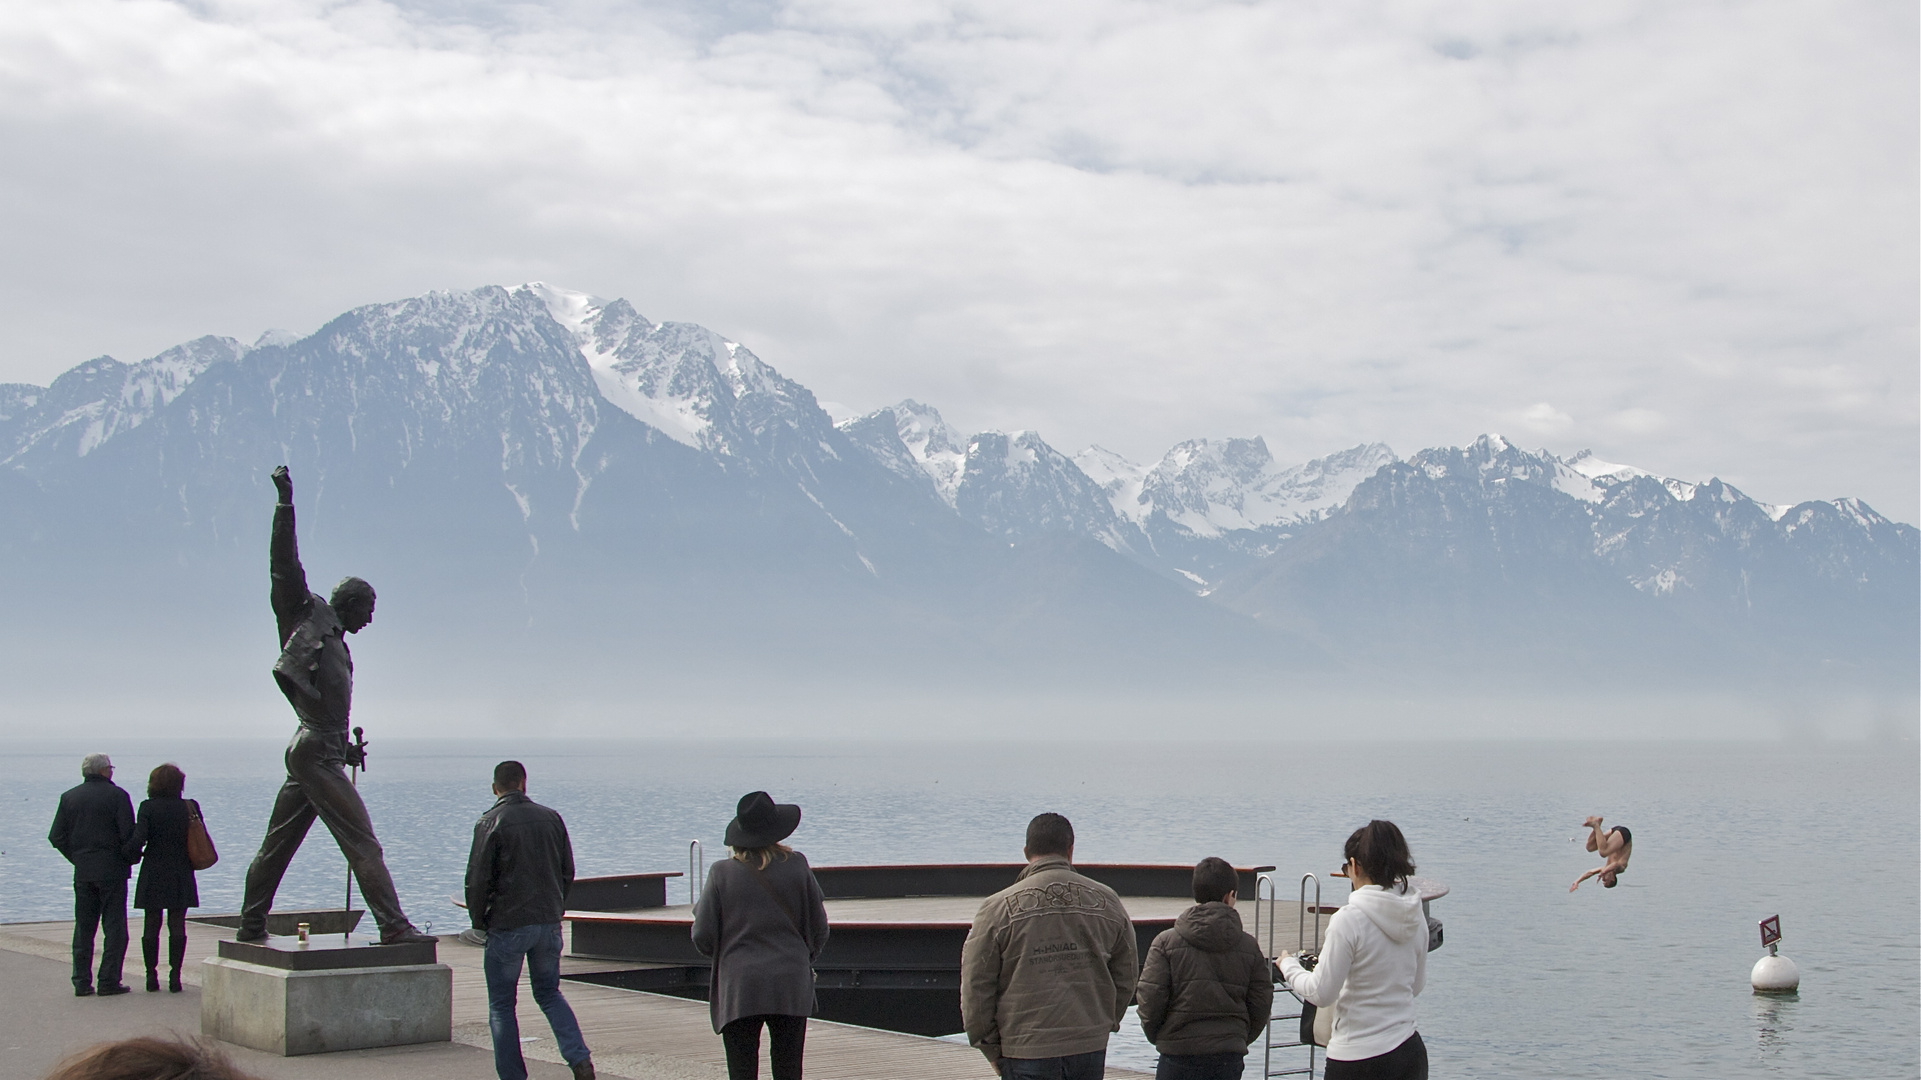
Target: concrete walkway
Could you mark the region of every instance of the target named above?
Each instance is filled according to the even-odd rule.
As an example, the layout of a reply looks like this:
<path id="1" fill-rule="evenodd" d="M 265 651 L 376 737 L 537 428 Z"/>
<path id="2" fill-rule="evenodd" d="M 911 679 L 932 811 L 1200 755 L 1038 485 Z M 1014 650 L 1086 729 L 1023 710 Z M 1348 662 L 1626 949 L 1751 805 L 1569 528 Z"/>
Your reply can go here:
<path id="1" fill-rule="evenodd" d="M 40 1080 L 62 1058 L 93 1043 L 145 1034 L 198 1034 L 200 1025 L 199 963 L 229 931 L 192 923 L 182 994 L 143 992 L 137 939 L 126 972 L 133 994 L 107 998 L 73 998 L 68 954 L 71 923 L 0 924 L 0 1024 L 0 1080 Z M 578 1017 L 601 1076 L 629 1080 L 725 1080 L 724 1054 L 709 1022 L 706 1003 L 568 981 L 562 986 Z M 287 1058 L 225 1045 L 236 1064 L 263 1080 L 300 1080 L 347 1077 L 357 1080 L 487 1080 L 494 1075 L 479 950 L 443 936 L 439 958 L 454 969 L 454 1042 Z M 992 1080 L 993 1072 L 976 1051 L 953 1043 L 815 1020 L 809 1025 L 806 1071 L 811 1080 Z M 524 1052 L 532 1080 L 571 1080 L 549 1031 L 524 982 L 519 999 Z M 607 962 L 563 959 L 564 973 L 607 968 Z M 1144 1074 L 1109 1068 L 1109 1079 L 1141 1078 Z"/>
<path id="2" fill-rule="evenodd" d="M 67 962 L 0 948 L 0 984 L 8 988 L 0 997 L 0 1080 L 40 1080 L 65 1056 L 98 1042 L 149 1034 L 199 1034 L 200 994 L 196 986 L 177 994 L 144 992 L 137 987 L 133 994 L 104 998 L 73 998 Z M 317 1080 L 350 1077 L 360 1080 L 483 1080 L 493 1075 L 491 1053 L 459 1042 L 286 1058 L 232 1046 L 224 1047 L 240 1067 L 266 1080 Z M 572 1074 L 563 1066 L 530 1061 L 530 1075 L 537 1080 L 567 1080 Z"/>

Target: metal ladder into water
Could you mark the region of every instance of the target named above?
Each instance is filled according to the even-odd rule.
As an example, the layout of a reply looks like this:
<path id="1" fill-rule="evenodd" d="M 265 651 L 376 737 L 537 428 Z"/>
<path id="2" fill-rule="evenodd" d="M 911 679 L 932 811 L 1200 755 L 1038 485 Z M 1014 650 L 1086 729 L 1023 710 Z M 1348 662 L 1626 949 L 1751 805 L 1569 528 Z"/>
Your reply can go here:
<path id="1" fill-rule="evenodd" d="M 1276 1041 L 1274 1026 L 1276 1022 L 1291 1021 L 1295 1023 L 1293 1033 L 1297 1036 L 1303 1001 L 1282 982 L 1279 989 L 1293 999 L 1294 1011 L 1270 1015 L 1263 1037 L 1264 1047 L 1261 1077 L 1304 1076 L 1312 1080 L 1316 1073 L 1319 1047 L 1295 1037 L 1292 1041 Z M 1318 947 L 1322 911 L 1320 883 L 1315 874 L 1302 875 L 1300 886 L 1300 906 L 1297 929 L 1297 954 Z M 1259 942 L 1264 922 L 1266 931 L 1265 955 L 1271 965 L 1279 957 L 1274 942 L 1278 915 L 1277 887 L 1271 874 L 1262 874 L 1257 879 L 1255 911 L 1255 937 Z M 1303 1067 L 1275 1069 L 1275 1051 L 1301 1047 L 1307 1048 L 1307 1065 Z M 1307 887 L 1310 880 L 1314 883 L 1312 911 L 1314 922 L 1313 938 L 1307 937 Z"/>

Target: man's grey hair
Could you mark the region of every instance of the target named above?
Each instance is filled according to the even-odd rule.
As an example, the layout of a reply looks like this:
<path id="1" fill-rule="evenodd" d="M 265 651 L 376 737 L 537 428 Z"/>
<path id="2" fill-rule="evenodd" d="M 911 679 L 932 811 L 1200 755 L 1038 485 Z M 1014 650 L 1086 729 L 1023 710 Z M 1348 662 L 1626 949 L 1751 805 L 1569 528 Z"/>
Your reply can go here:
<path id="1" fill-rule="evenodd" d="M 84 756 L 81 765 L 82 777 L 99 775 L 104 776 L 113 767 L 109 756 L 103 753 L 94 753 Z"/>

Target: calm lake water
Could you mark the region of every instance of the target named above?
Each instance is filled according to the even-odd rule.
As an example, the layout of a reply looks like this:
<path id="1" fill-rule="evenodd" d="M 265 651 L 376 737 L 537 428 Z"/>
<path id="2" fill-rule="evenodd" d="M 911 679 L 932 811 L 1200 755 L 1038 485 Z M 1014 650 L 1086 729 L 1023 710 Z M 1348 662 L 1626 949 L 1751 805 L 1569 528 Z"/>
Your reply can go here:
<path id="1" fill-rule="evenodd" d="M 1419 1024 L 1439 1076 L 1616 1077 L 1915 1077 L 1921 1069 L 1921 766 L 1914 744 L 1549 743 L 1068 745 L 846 742 L 770 744 L 525 741 L 490 743 L 377 740 L 362 786 L 410 917 L 444 932 L 465 923 L 446 897 L 459 889 L 473 819 L 488 807 L 491 765 L 509 755 L 528 764 L 531 794 L 567 816 L 582 874 L 685 869 L 689 838 L 715 852 L 737 796 L 761 787 L 806 809 L 794 841 L 816 864 L 1017 860 L 1026 819 L 1044 809 L 1074 820 L 1081 860 L 1190 863 L 1205 855 L 1278 866 L 1287 897 L 1300 873 L 1335 869 L 1346 833 L 1373 816 L 1393 819 L 1406 831 L 1422 873 L 1452 886 L 1433 911 L 1447 923 L 1447 945 L 1432 956 Z M 282 773 L 276 741 L 15 743 L 0 791 L 0 920 L 70 917 L 69 870 L 43 839 L 59 792 L 75 782 L 82 753 L 105 749 L 138 802 L 147 770 L 164 759 L 183 766 L 224 858 L 200 878 L 204 910 L 236 911 L 242 874 Z M 1637 850 L 1619 889 L 1566 886 L 1596 860 L 1571 839 L 1591 812 L 1632 828 Z M 291 869 L 278 906 L 334 906 L 344 898 L 344 860 L 318 827 Z M 1803 982 L 1798 998 L 1756 998 L 1746 980 L 1760 949 L 1756 921 L 1778 913 Z M 1153 1052 L 1126 1031 L 1113 1044 L 1114 1059 L 1151 1064 Z"/>

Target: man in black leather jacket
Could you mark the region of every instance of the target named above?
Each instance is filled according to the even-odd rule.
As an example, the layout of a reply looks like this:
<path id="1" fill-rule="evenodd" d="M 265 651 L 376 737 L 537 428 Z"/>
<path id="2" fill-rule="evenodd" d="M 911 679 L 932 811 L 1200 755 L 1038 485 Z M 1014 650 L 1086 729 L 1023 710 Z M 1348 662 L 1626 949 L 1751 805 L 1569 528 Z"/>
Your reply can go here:
<path id="1" fill-rule="evenodd" d="M 527 1080 L 516 1014 L 517 987 L 524 958 L 528 965 L 533 996 L 552 1028 L 560 1051 L 578 1080 L 594 1080 L 594 1068 L 574 1014 L 558 987 L 562 913 L 574 878 L 573 854 L 565 823 L 557 812 L 532 801 L 525 793 L 526 771 L 518 761 L 504 761 L 495 767 L 493 785 L 496 802 L 477 822 L 466 875 L 466 901 L 472 925 L 486 934 L 484 969 L 488 989 L 490 1026 L 499 1080 Z"/>
<path id="2" fill-rule="evenodd" d="M 135 818 L 128 793 L 112 782 L 113 765 L 106 754 L 88 754 L 82 761 L 83 783 L 62 794 L 48 841 L 74 866 L 75 923 L 72 941 L 72 980 L 77 997 L 96 993 L 91 961 L 96 925 L 105 932 L 98 974 L 98 993 L 104 997 L 129 992 L 121 979 L 127 942 L 127 884 L 131 868 L 122 851 L 134 833 Z"/>
<path id="3" fill-rule="evenodd" d="M 301 722 L 284 755 L 288 776 L 276 799 L 262 846 L 247 870 L 238 941 L 264 940 L 267 918 L 280 881 L 316 816 L 326 824 L 345 856 L 385 944 L 436 940 L 415 930 L 404 915 L 364 803 L 345 772 L 346 766 L 364 764 L 364 748 L 348 743 L 353 663 L 344 635 L 358 632 L 372 621 L 376 596 L 367 581 L 346 577 L 334 589 L 330 603 L 309 591 L 298 553 L 290 474 L 284 465 L 271 473 L 278 495 L 270 542 L 271 600 L 282 650 L 272 674 Z"/>

